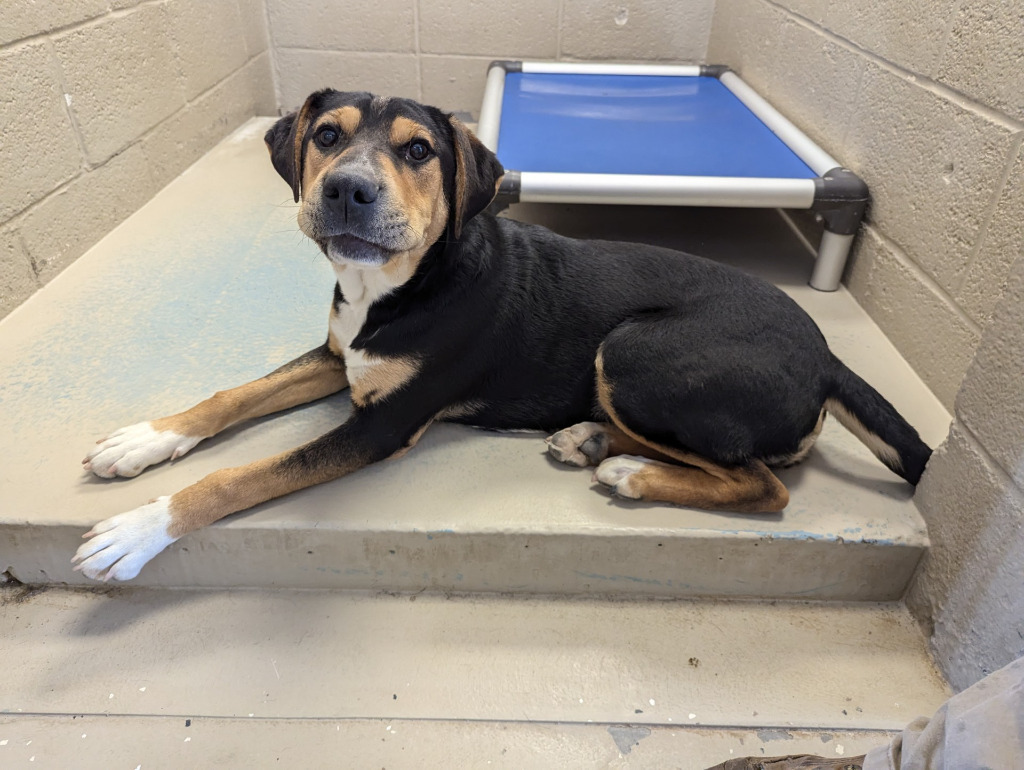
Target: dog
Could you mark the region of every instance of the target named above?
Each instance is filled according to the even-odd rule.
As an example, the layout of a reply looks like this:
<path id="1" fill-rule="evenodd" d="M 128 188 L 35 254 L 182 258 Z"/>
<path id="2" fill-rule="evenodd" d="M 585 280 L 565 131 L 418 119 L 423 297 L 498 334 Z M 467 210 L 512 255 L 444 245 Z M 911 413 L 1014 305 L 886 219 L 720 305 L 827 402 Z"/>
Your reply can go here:
<path id="1" fill-rule="evenodd" d="M 442 420 L 494 430 L 546 430 L 550 457 L 573 466 L 596 466 L 595 479 L 617 496 L 715 510 L 778 513 L 788 504 L 789 492 L 771 470 L 806 458 L 829 412 L 870 448 L 880 461 L 911 484 L 917 484 L 931 451 L 889 402 L 834 356 L 814 322 L 784 293 L 766 282 L 703 258 L 653 246 L 569 239 L 539 227 L 487 214 L 505 170 L 494 155 L 451 115 L 410 100 L 326 89 L 312 94 L 297 112 L 279 119 L 264 137 L 275 169 L 292 188 L 301 231 L 319 246 L 337 275 L 326 342 L 261 379 L 217 394 L 182 413 L 122 428 L 97 444 L 82 465 L 100 477 L 134 476 L 150 465 L 179 457 L 231 425 L 350 389 L 353 410 L 345 423 L 304 446 L 244 466 L 214 472 L 191 486 L 93 526 L 74 558 L 75 568 L 94 580 L 131 580 L 157 553 L 190 532 L 270 499 L 325 482 L 410 450 L 433 422 Z"/>

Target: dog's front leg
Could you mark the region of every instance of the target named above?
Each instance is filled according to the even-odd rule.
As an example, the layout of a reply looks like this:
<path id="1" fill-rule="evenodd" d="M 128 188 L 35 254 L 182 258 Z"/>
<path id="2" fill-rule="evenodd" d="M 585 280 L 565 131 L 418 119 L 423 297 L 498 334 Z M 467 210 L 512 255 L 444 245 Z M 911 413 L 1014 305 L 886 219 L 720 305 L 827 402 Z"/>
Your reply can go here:
<path id="1" fill-rule="evenodd" d="M 403 453 L 416 443 L 430 422 L 429 418 L 397 422 L 389 409 L 372 406 L 366 409 L 357 409 L 346 423 L 321 437 L 296 449 L 240 467 L 216 471 L 194 484 L 172 495 L 161 497 L 139 508 L 102 521 L 83 536 L 87 539 L 74 556 L 75 569 L 94 579 L 127 580 L 134 578 L 145 564 L 169 545 L 186 534 L 227 516 L 280 496 L 345 475 L 374 462 Z"/>
<path id="2" fill-rule="evenodd" d="M 96 444 L 83 461 L 84 469 L 104 478 L 137 476 L 148 466 L 184 455 L 205 438 L 211 437 L 232 425 L 315 400 L 343 389 L 348 383 L 343 359 L 331 353 L 326 344 L 286 364 L 265 377 L 233 389 L 219 392 L 185 412 L 121 428 Z"/>

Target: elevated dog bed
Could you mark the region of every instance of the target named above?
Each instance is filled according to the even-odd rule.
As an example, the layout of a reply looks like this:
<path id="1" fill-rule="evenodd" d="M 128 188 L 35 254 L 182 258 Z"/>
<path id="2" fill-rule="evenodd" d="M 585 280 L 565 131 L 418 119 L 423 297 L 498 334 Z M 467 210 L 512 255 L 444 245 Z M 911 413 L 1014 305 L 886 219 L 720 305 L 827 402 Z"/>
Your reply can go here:
<path id="1" fill-rule="evenodd" d="M 825 229 L 810 285 L 825 292 L 837 289 L 852 241 L 866 208 L 869 193 L 863 181 L 832 158 L 726 67 L 515 62 L 498 60 L 490 65 L 477 134 L 509 170 L 499 190 L 499 208 L 515 201 L 815 209 L 824 221 Z"/>

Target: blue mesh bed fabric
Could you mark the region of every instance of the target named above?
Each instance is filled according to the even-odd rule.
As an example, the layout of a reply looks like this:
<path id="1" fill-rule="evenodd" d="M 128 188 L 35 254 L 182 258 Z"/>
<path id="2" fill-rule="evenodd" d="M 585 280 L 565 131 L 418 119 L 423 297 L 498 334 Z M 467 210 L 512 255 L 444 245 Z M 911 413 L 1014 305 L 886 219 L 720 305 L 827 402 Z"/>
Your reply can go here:
<path id="1" fill-rule="evenodd" d="M 521 171 L 808 179 L 818 176 L 715 77 L 509 73 L 506 77 L 497 155 L 507 169 Z"/>

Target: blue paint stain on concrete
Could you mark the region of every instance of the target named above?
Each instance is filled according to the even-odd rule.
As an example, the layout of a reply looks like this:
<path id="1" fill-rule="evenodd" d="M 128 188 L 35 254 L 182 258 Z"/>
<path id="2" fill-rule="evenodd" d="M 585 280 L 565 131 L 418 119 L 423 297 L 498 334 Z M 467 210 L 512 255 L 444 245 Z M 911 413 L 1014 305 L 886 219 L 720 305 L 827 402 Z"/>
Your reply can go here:
<path id="1" fill-rule="evenodd" d="M 36 429 L 29 416 L 46 413 L 55 420 L 80 420 L 83 412 L 101 422 L 131 419 L 124 406 L 141 419 L 152 409 L 174 406 L 259 376 L 322 342 L 334 278 L 326 262 L 297 237 L 292 212 L 254 203 L 233 211 L 228 207 L 190 208 L 188 221 L 168 222 L 165 229 L 130 238 L 136 259 L 121 265 L 117 271 L 85 269 L 91 256 L 76 267 L 78 284 L 53 314 L 53 322 L 7 342 L 18 350 L 19 367 L 0 375 L 0 401 L 8 418 L 3 421 L 12 433 Z M 45 293 L 33 299 L 45 303 Z"/>
<path id="2" fill-rule="evenodd" d="M 649 736 L 652 732 L 650 728 L 641 726 L 609 726 L 608 731 L 615 743 L 620 753 L 624 756 L 630 754 L 634 747 L 638 745 L 645 738 Z"/>
<path id="3" fill-rule="evenodd" d="M 758 730 L 756 734 L 759 740 L 765 742 L 769 742 L 783 740 L 793 740 L 793 735 L 787 731 L 782 729 L 761 729 L 763 730 Z"/>

